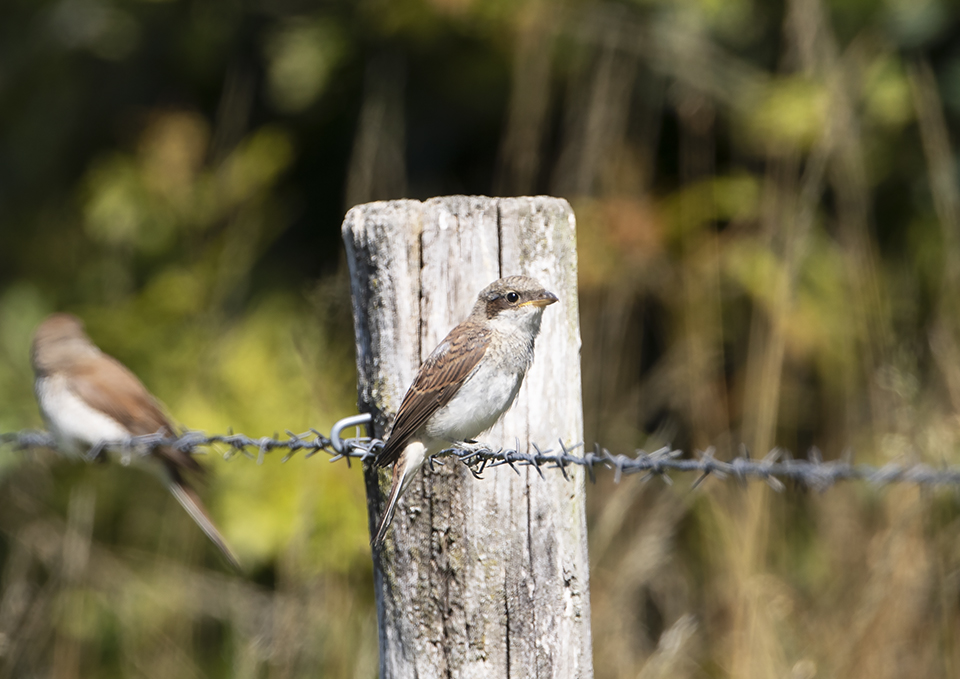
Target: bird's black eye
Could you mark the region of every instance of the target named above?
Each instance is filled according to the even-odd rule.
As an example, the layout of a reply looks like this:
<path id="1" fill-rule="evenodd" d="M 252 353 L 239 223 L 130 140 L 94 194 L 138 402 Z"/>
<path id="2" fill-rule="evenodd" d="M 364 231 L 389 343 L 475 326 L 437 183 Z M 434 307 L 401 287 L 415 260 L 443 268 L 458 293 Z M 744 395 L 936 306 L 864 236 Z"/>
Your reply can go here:
<path id="1" fill-rule="evenodd" d="M 520 296 L 517 292 L 511 291 L 506 294 L 506 298 L 509 303 L 513 304 L 519 301 Z"/>

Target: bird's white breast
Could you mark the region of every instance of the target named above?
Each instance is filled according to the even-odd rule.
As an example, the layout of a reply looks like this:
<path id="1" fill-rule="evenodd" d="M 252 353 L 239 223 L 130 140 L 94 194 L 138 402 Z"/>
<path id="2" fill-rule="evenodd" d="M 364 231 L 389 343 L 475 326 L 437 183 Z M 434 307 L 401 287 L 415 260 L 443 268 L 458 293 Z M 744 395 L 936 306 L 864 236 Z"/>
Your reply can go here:
<path id="1" fill-rule="evenodd" d="M 443 441 L 456 442 L 474 438 L 494 425 L 499 418 L 512 404 L 521 386 L 523 371 L 514 370 L 502 363 L 492 363 L 485 360 L 466 381 L 449 403 L 434 414 L 427 423 L 426 431 L 429 436 Z"/>
<path id="2" fill-rule="evenodd" d="M 490 344 L 480 362 L 451 400 L 428 420 L 425 427 L 426 434 L 437 441 L 458 442 L 474 438 L 492 427 L 500 417 L 513 403 L 520 389 L 523 378 L 533 359 L 535 337 L 539 331 L 542 308 L 526 309 L 519 313 L 501 313 L 496 317 L 487 321 L 491 334 Z"/>
<path id="3" fill-rule="evenodd" d="M 37 379 L 35 385 L 36 393 L 41 412 L 51 431 L 57 439 L 60 450 L 69 455 L 81 455 L 102 441 L 119 441 L 129 437 L 129 432 L 117 421 L 100 411 L 93 408 L 70 390 L 65 376 L 56 375 Z"/>

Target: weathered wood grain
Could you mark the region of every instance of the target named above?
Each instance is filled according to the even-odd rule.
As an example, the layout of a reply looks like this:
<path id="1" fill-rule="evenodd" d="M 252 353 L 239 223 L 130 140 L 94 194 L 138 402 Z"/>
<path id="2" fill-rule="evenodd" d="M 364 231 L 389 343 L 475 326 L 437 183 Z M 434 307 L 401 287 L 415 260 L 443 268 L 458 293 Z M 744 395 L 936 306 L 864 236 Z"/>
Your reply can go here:
<path id="1" fill-rule="evenodd" d="M 383 551 L 374 568 L 380 635 L 380 665 L 382 678 L 431 677 L 592 677 L 583 470 L 569 469 L 570 482 L 557 471 L 546 471 L 544 480 L 533 469 L 496 468 L 477 481 L 459 462 L 446 458 L 444 466 L 425 467 L 401 501 Z M 360 411 L 375 414 L 375 434 L 382 437 L 418 367 L 450 329 L 467 316 L 481 288 L 503 275 L 524 274 L 537 278 L 561 300 L 545 310 L 534 361 L 514 406 L 482 440 L 492 446 L 555 446 L 580 442 L 582 437 L 575 220 L 568 203 L 558 198 L 495 198 L 454 196 L 429 200 L 371 203 L 351 209 L 342 229 L 350 266 L 357 345 Z M 389 483 L 389 473 L 365 469 L 370 528 L 374 530 Z"/>

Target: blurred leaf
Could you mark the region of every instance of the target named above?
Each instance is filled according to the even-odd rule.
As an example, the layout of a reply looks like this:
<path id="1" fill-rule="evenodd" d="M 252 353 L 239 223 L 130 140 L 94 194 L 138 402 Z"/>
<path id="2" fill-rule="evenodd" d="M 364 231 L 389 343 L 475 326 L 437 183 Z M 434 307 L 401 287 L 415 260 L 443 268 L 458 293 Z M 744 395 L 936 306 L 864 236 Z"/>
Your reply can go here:
<path id="1" fill-rule="evenodd" d="M 97 638 L 104 631 L 107 611 L 101 597 L 94 591 L 84 588 L 72 588 L 61 591 L 55 604 L 57 623 L 62 632 L 77 639 L 91 640 Z"/>
<path id="2" fill-rule="evenodd" d="M 337 25 L 331 19 L 317 18 L 298 18 L 286 20 L 266 37 L 265 50 L 268 60 L 269 90 L 272 104 L 280 111 L 291 113 L 303 111 L 315 102 L 325 89 L 332 72 L 339 62 L 345 48 L 345 42 Z"/>
<path id="3" fill-rule="evenodd" d="M 819 231 L 814 230 L 801 269 L 795 310 L 788 318 L 786 331 L 789 348 L 800 358 L 815 360 L 825 381 L 843 379 L 844 367 L 855 361 L 856 337 L 851 324 L 850 299 L 843 255 L 836 243 Z"/>
<path id="4" fill-rule="evenodd" d="M 776 301 L 775 295 L 779 285 L 779 280 L 784 274 L 783 264 L 767 246 L 754 239 L 743 238 L 727 245 L 724 252 L 724 272 L 744 289 L 752 300 L 769 311 L 773 309 Z"/>
<path id="5" fill-rule="evenodd" d="M 97 161 L 90 169 L 87 181 L 87 197 L 84 208 L 85 225 L 88 234 L 94 239 L 110 245 L 133 245 L 139 242 L 141 234 L 150 233 L 155 236 L 162 231 L 165 236 L 171 234 L 172 224 L 168 219 L 158 219 L 160 205 L 153 205 L 152 197 L 142 184 L 139 169 L 134 159 L 128 156 L 116 154 Z M 153 238 L 153 242 L 163 246 L 166 240 Z"/>
<path id="6" fill-rule="evenodd" d="M 886 57 L 878 60 L 870 66 L 864 80 L 863 93 L 867 115 L 881 125 L 895 129 L 902 127 L 913 118 L 913 107 L 908 83 L 901 62 L 893 57 Z"/>
<path id="7" fill-rule="evenodd" d="M 766 144 L 785 150 L 794 148 L 805 149 L 810 147 L 822 133 L 827 114 L 828 98 L 825 88 L 820 84 L 802 76 L 781 76 L 770 81 L 766 92 L 748 117 L 748 126 L 758 144 Z"/>
<path id="8" fill-rule="evenodd" d="M 109 60 L 120 60 L 128 56 L 138 45 L 140 38 L 140 26 L 132 14 L 103 0 L 59 0 L 50 17 L 50 30 L 64 46 L 72 49 L 85 48 L 101 58 Z"/>
<path id="9" fill-rule="evenodd" d="M 941 0 L 886 0 L 885 4 L 886 16 L 886 24 L 891 34 L 897 38 L 901 45 L 908 48 L 917 46 L 936 38 L 944 29 L 947 24 L 947 11 Z"/>
<path id="10" fill-rule="evenodd" d="M 666 223 L 671 226 L 671 236 L 678 239 L 691 235 L 715 221 L 732 221 L 753 220 L 758 214 L 760 193 L 759 184 L 756 178 L 748 174 L 741 173 L 736 175 L 711 177 L 710 179 L 692 183 L 670 194 L 663 200 L 662 209 Z"/>
<path id="11" fill-rule="evenodd" d="M 223 170 L 224 184 L 224 191 L 227 201 L 226 205 L 232 206 L 269 187 L 289 165 L 293 158 L 293 144 L 288 133 L 279 127 L 272 126 L 259 129 L 239 146 L 225 162 Z"/>
<path id="12" fill-rule="evenodd" d="M 157 274 L 143 290 L 141 303 L 152 312 L 160 316 L 167 315 L 176 319 L 193 316 L 203 310 L 207 297 L 204 283 L 196 272 L 192 272 L 178 267 L 172 267 Z"/>
<path id="13" fill-rule="evenodd" d="M 206 120 L 194 111 L 183 110 L 157 111 L 140 137 L 138 153 L 145 185 L 150 192 L 173 203 L 183 202 L 189 197 L 193 183 L 197 180 L 207 152 L 210 133 Z"/>
<path id="14" fill-rule="evenodd" d="M 579 285 L 588 289 L 603 285 L 612 285 L 642 269 L 646 261 L 659 255 L 663 247 L 663 228 L 656 210 L 647 202 L 624 198 L 610 198 L 602 201 L 582 199 L 576 201 L 577 228 L 579 268 Z"/>
<path id="15" fill-rule="evenodd" d="M 25 281 L 21 281 L 0 291 L 0 432 L 39 425 L 40 418 L 33 396 L 33 376 L 30 364 L 30 344 L 34 328 L 50 310 L 49 303 L 35 286 Z M 0 455 L 4 463 L 14 461 L 14 456 Z"/>

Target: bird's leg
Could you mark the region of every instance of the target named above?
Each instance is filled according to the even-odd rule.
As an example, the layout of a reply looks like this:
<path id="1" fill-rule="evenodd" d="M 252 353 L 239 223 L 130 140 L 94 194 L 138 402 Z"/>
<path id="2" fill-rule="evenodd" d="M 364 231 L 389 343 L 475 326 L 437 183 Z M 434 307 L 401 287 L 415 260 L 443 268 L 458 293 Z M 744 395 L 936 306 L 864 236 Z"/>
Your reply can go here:
<path id="1" fill-rule="evenodd" d="M 106 462 L 107 458 L 105 453 L 106 443 L 105 441 L 100 441 L 88 451 L 85 457 L 88 462 Z"/>
<path id="2" fill-rule="evenodd" d="M 453 447 L 447 454 L 454 455 L 462 461 L 466 462 L 474 457 L 478 452 L 490 450 L 488 446 L 471 439 L 458 442 Z"/>
<path id="3" fill-rule="evenodd" d="M 462 450 L 471 454 L 481 450 L 486 450 L 490 448 L 486 445 L 481 443 L 476 440 L 470 439 L 466 439 L 458 444 L 457 447 Z"/>
<path id="4" fill-rule="evenodd" d="M 455 454 L 460 461 L 464 463 L 474 476 L 476 478 L 481 478 L 480 473 L 476 468 L 478 462 L 477 453 L 489 450 L 489 446 L 472 439 L 465 439 L 455 445 L 455 450 L 450 453 Z"/>

